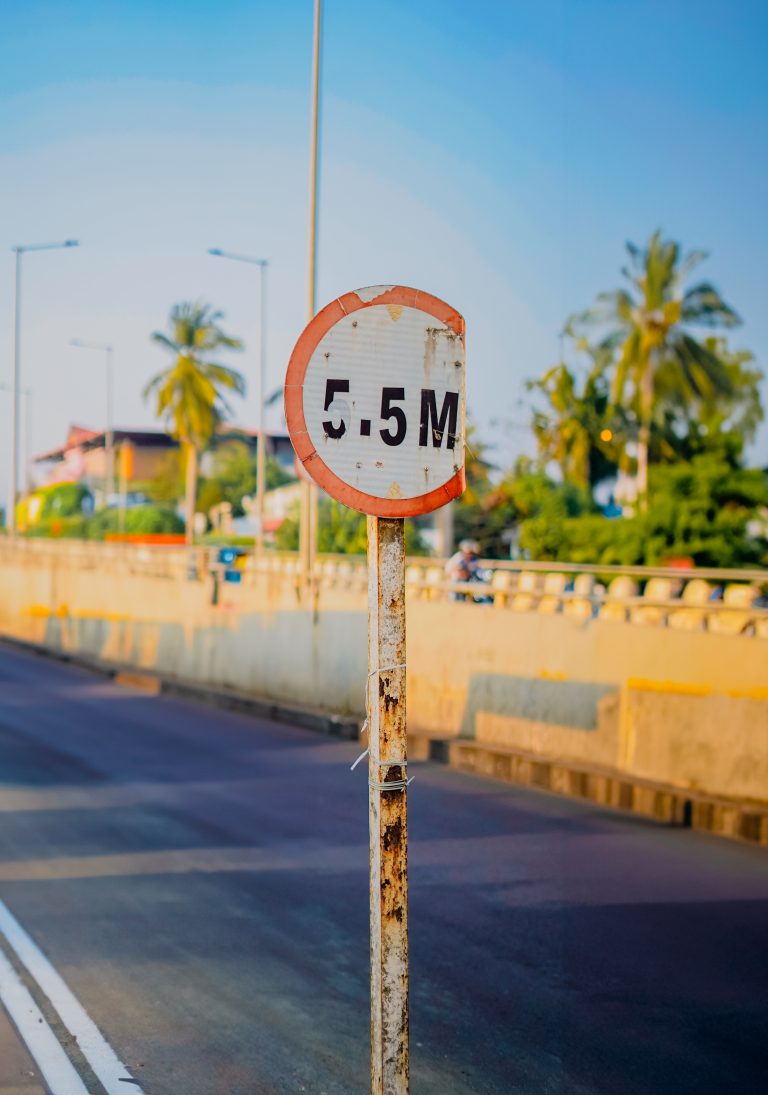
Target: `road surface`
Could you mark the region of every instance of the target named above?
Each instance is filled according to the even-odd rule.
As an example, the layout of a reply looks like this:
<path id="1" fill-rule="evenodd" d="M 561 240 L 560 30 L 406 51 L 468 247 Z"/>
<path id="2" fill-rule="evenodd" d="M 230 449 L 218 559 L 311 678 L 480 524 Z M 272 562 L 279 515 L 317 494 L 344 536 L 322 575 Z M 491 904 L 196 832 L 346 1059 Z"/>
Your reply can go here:
<path id="1" fill-rule="evenodd" d="M 0 645 L 0 900 L 94 1021 L 131 1077 L 114 1086 L 151 1095 L 360 1094 L 368 1087 L 367 789 L 364 767 L 348 771 L 358 746 L 204 706 L 123 689 L 83 670 Z M 768 856 L 767 852 L 422 764 L 410 789 L 412 1090 L 419 1095 L 539 1093 L 755 1093 L 768 1090 Z M 0 1011 L 0 1092 L 45 1090 L 30 1078 L 30 1057 Z M 20 972 L 91 1093 L 103 1092 L 34 979 Z M 0 937 L 5 957 L 21 971 L 13 945 Z"/>

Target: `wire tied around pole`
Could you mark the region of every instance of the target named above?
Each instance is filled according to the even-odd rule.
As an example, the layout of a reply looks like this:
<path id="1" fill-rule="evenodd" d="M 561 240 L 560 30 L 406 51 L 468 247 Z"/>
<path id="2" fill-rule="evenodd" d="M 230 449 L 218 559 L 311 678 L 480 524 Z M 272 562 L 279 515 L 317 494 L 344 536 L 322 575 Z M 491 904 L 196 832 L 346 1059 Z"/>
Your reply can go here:
<path id="1" fill-rule="evenodd" d="M 368 683 L 371 678 L 385 672 L 408 669 L 406 663 L 400 663 L 376 668 L 368 672 L 365 695 L 365 704 L 366 716 L 361 729 L 361 735 L 368 731 L 370 716 L 370 697 Z M 369 786 L 381 791 L 404 790 L 413 781 L 414 777 L 405 779 L 383 782 L 376 781 L 369 779 Z M 390 760 L 384 761 L 378 760 L 378 766 L 388 768 L 395 765 L 403 768 L 407 768 L 407 760 Z M 366 748 L 356 759 L 350 767 L 350 772 L 354 770 L 369 753 L 369 748 Z"/>

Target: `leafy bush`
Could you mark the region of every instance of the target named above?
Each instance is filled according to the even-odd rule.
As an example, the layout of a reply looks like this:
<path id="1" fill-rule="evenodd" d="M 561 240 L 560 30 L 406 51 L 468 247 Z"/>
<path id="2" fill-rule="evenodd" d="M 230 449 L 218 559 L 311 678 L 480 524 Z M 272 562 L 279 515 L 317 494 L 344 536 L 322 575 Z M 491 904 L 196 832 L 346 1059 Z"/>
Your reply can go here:
<path id="1" fill-rule="evenodd" d="M 82 515 L 62 517 L 55 516 L 43 521 L 29 529 L 27 535 L 42 538 L 71 538 L 97 540 L 102 540 L 107 533 L 113 533 L 119 530 L 119 512 L 114 509 L 107 509 L 88 517 Z M 130 509 L 125 512 L 124 531 L 130 534 L 179 533 L 184 532 L 184 522 L 174 511 L 166 507 L 154 506 L 144 506 Z"/>
<path id="2" fill-rule="evenodd" d="M 367 531 L 365 515 L 343 505 L 332 499 L 320 498 L 318 509 L 318 553 L 365 555 L 367 548 Z M 279 551 L 296 551 L 299 545 L 299 526 L 298 509 L 280 525 L 275 535 L 275 544 Z M 415 524 L 411 520 L 405 519 L 405 550 L 408 555 L 428 555 L 428 548 Z"/>
<path id="3" fill-rule="evenodd" d="M 62 517 L 54 517 L 30 527 L 25 534 L 30 537 L 39 538 L 89 539 L 88 529 L 91 519 L 82 515 Z"/>
<path id="4" fill-rule="evenodd" d="M 31 495 L 20 500 L 16 508 L 16 518 L 18 529 L 24 530 L 41 524 L 45 525 L 52 520 L 79 516 L 92 511 L 93 498 L 89 490 L 80 484 L 72 483 L 62 483 L 38 488 Z"/>
<path id="5" fill-rule="evenodd" d="M 40 519 L 44 521 L 57 517 L 61 518 L 81 515 L 92 498 L 86 487 L 76 483 L 64 483 L 41 488 L 35 493 L 43 497 L 40 513 Z"/>
<path id="6" fill-rule="evenodd" d="M 521 528 L 521 548 L 533 558 L 546 559 L 556 557 L 563 537 L 563 524 L 567 519 L 595 510 L 588 491 L 569 483 L 557 483 L 540 471 L 533 471 L 528 463 L 521 461 L 516 470 L 481 497 L 469 504 L 462 500 L 456 505 L 454 529 L 456 541 L 471 537 L 479 542 L 481 555 L 486 558 L 503 558 L 509 555 L 508 533 L 515 528 Z"/>
<path id="7" fill-rule="evenodd" d="M 125 515 L 125 531 L 132 534 L 151 533 L 169 533 L 176 534 L 184 532 L 184 520 L 173 510 L 165 507 L 153 506 L 144 506 L 129 509 Z"/>
<path id="8" fill-rule="evenodd" d="M 219 505 L 222 502 L 227 500 L 221 483 L 215 479 L 203 479 L 199 482 L 196 503 L 196 511 L 201 513 L 208 514 L 212 507 Z"/>
<path id="9" fill-rule="evenodd" d="M 749 535 L 748 524 L 759 508 L 768 504 L 768 476 L 762 471 L 735 468 L 714 454 L 703 454 L 688 462 L 652 468 L 648 512 L 630 518 L 610 519 L 597 515 L 565 517 L 555 508 L 542 506 L 536 515 L 521 523 L 520 546 L 532 559 L 582 563 L 659 565 L 669 558 L 686 557 L 701 566 L 731 567 L 768 565 L 768 544 L 764 538 Z"/>
<path id="10" fill-rule="evenodd" d="M 255 541 L 253 536 L 248 536 L 236 534 L 229 534 L 210 531 L 198 541 L 206 545 L 217 546 L 233 546 L 249 548 L 253 548 Z"/>

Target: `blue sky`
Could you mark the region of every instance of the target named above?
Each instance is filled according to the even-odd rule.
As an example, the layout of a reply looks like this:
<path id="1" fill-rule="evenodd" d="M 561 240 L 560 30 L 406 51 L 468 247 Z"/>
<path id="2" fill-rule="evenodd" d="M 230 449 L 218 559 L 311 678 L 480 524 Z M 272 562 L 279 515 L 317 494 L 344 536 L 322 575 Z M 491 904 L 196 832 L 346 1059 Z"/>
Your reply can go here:
<path id="1" fill-rule="evenodd" d="M 486 3 L 325 0 L 319 304 L 360 285 L 400 280 L 444 297 L 468 318 L 469 408 L 503 464 L 530 447 L 523 383 L 556 361 L 563 320 L 617 280 L 625 239 L 644 240 L 655 228 L 713 255 L 704 269 L 746 320 L 731 341 L 768 359 L 765 289 L 768 77 L 761 57 L 768 33 L 768 5 L 761 2 L 592 0 Z M 77 237 L 80 250 L 25 257 L 22 381 L 33 388 L 32 452 L 57 444 L 70 421 L 102 425 L 104 394 L 98 358 L 67 347 L 72 337 L 116 344 L 118 421 L 126 426 L 152 422 L 139 392 L 164 359 L 148 338 L 180 299 L 205 298 L 225 310 L 227 325 L 249 343 L 237 366 L 253 375 L 257 342 L 257 270 L 207 257 L 212 245 L 270 258 L 269 382 L 276 386 L 304 320 L 311 0 L 218 3 L 5 3 L 0 57 L 0 241 L 7 257 L 0 265 L 0 383 L 10 383 L 13 244 Z M 256 417 L 255 384 L 238 417 L 251 424 Z M 0 444 L 0 482 L 7 482 L 8 444 Z M 9 396 L 0 391 L 0 420 L 8 422 Z M 765 430 L 753 455 L 768 461 Z"/>

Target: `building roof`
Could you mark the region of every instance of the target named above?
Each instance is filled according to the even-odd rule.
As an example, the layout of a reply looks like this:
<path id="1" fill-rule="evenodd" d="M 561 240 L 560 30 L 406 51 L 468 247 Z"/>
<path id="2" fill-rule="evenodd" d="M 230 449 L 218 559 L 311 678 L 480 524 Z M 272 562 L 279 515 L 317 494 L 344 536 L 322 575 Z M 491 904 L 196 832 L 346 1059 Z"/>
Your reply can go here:
<path id="1" fill-rule="evenodd" d="M 106 430 L 92 430 L 77 426 L 72 426 L 63 445 L 58 446 L 33 457 L 35 463 L 64 460 L 67 452 L 75 448 L 85 450 L 106 447 Z M 116 428 L 112 431 L 115 443 L 128 441 L 140 447 L 172 448 L 178 444 L 167 432 L 161 430 Z"/>
<path id="2" fill-rule="evenodd" d="M 71 425 L 65 443 L 31 458 L 34 463 L 56 462 L 64 460 L 68 451 L 79 447 L 84 451 L 106 446 L 106 429 L 94 430 L 77 425 Z M 137 447 L 154 448 L 177 448 L 178 442 L 165 430 L 142 428 L 135 429 L 116 427 L 112 431 L 115 443 L 130 442 Z M 255 440 L 259 435 L 259 431 L 237 426 L 227 426 L 220 430 L 218 436 L 223 439 L 230 437 L 244 437 Z M 274 440 L 288 440 L 288 434 L 284 431 L 266 431 L 266 436 Z"/>

